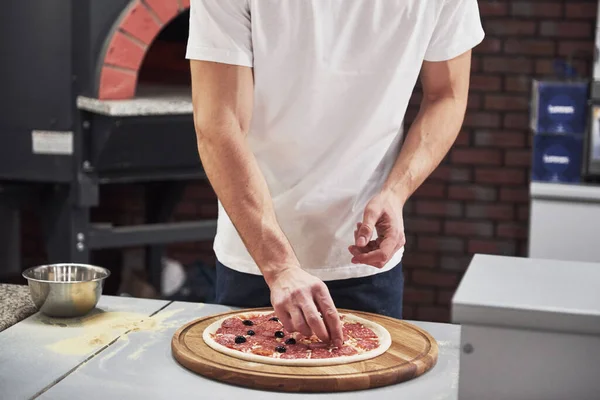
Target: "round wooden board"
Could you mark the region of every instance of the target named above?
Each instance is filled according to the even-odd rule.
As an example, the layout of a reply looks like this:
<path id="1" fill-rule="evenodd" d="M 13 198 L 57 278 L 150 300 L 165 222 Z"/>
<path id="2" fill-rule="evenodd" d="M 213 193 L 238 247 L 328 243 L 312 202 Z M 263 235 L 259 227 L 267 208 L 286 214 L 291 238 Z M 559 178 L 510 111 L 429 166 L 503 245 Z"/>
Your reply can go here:
<path id="1" fill-rule="evenodd" d="M 242 312 L 264 311 L 268 308 L 238 310 L 198 319 L 183 326 L 174 334 L 172 341 L 172 354 L 179 363 L 190 370 L 209 378 L 232 384 L 256 389 L 293 392 L 335 392 L 367 389 L 399 383 L 420 376 L 435 366 L 438 355 L 437 342 L 429 333 L 407 322 L 369 313 L 340 309 L 340 313 L 350 313 L 380 324 L 390 331 L 393 343 L 385 354 L 369 360 L 347 364 L 316 367 L 296 367 L 272 365 L 246 361 L 223 354 L 210 348 L 202 338 L 203 331 L 208 325 L 225 316 Z"/>

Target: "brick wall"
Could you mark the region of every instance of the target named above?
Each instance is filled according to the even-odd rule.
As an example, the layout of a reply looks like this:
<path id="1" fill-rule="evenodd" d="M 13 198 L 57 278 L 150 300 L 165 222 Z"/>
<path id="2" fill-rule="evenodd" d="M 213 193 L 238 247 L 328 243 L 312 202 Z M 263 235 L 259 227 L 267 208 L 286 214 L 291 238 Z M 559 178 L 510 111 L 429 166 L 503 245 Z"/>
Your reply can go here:
<path id="1" fill-rule="evenodd" d="M 473 254 L 480 253 L 525 256 L 527 251 L 528 207 L 528 191 L 531 137 L 528 133 L 528 106 L 531 78 L 551 75 L 553 59 L 577 53 L 573 63 L 583 75 L 588 76 L 590 72 L 597 5 L 595 0 L 530 1 L 480 0 L 479 4 L 487 37 L 474 53 L 470 98 L 464 126 L 453 148 L 444 162 L 415 194 L 404 211 L 407 241 L 404 263 L 406 281 L 405 318 L 448 322 L 450 300 Z M 191 185 L 177 211 L 175 219 L 212 218 L 216 216 L 215 197 L 207 182 Z M 138 195 L 125 187 L 116 187 L 103 192 L 103 203 L 110 212 L 101 213 L 105 219 L 126 223 L 135 215 L 141 215 L 140 210 L 133 214 L 117 208 Z M 185 263 L 200 259 L 209 263 L 215 261 L 210 242 L 173 245 L 168 248 L 169 254 Z M 24 229 L 26 237 L 25 250 L 26 263 L 40 261 L 39 234 L 34 221 Z M 407 124 L 416 116 L 420 94 L 417 88 L 407 115 Z"/>
<path id="2" fill-rule="evenodd" d="M 589 76 L 593 51 L 597 1 L 536 1 L 480 0 L 479 4 L 487 37 L 473 54 L 471 87 L 467 115 L 462 132 L 445 161 L 415 194 L 406 211 L 407 250 L 404 263 L 406 280 L 405 318 L 449 321 L 449 305 L 452 296 L 471 258 L 474 253 L 527 256 L 529 170 L 531 153 L 531 136 L 528 131 L 530 85 L 532 77 L 545 77 L 553 74 L 552 63 L 555 58 L 576 55 L 573 62 L 582 75 Z M 409 123 L 417 112 L 420 97 L 417 89 L 408 116 Z"/>

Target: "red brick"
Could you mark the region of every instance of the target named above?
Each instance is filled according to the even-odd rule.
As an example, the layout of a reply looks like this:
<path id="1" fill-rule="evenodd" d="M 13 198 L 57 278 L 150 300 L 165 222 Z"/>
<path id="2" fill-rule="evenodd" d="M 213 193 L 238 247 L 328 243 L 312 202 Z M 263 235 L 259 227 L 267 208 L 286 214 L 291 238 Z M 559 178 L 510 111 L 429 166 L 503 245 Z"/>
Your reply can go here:
<path id="1" fill-rule="evenodd" d="M 454 145 L 467 146 L 469 146 L 471 141 L 471 139 L 470 141 L 471 135 L 470 131 L 466 130 L 461 130 L 454 143 Z"/>
<path id="2" fill-rule="evenodd" d="M 530 74 L 533 70 L 533 61 L 528 58 L 511 56 L 497 57 L 488 56 L 484 58 L 482 67 L 484 71 L 489 72 L 520 74 Z"/>
<path id="3" fill-rule="evenodd" d="M 477 72 L 481 71 L 481 64 L 482 64 L 481 60 L 478 55 L 474 55 L 472 56 L 471 65 L 471 72 Z"/>
<path id="4" fill-rule="evenodd" d="M 504 240 L 482 239 L 472 239 L 468 241 L 468 253 L 475 254 L 486 254 L 507 255 L 511 256 L 516 254 L 517 250 L 517 246 L 515 241 Z"/>
<path id="5" fill-rule="evenodd" d="M 480 168 L 475 171 L 475 181 L 477 182 L 495 184 L 525 184 L 526 180 L 526 176 L 523 170 L 507 168 L 499 168 L 495 169 L 489 168 Z"/>
<path id="6" fill-rule="evenodd" d="M 440 260 L 440 265 L 441 269 L 445 270 L 452 271 L 464 272 L 467 268 L 472 260 L 472 256 L 443 255 Z"/>
<path id="7" fill-rule="evenodd" d="M 446 185 L 439 183 L 435 183 L 427 181 L 420 186 L 411 197 L 416 198 L 444 198 L 446 191 Z"/>
<path id="8" fill-rule="evenodd" d="M 595 49 L 595 45 L 593 40 L 589 40 L 587 41 L 560 41 L 559 46 L 558 55 L 565 57 L 593 57 Z"/>
<path id="9" fill-rule="evenodd" d="M 404 246 L 406 252 L 410 252 L 416 248 L 416 236 L 406 232 L 405 237 L 406 242 Z"/>
<path id="10" fill-rule="evenodd" d="M 134 72 L 115 68 L 108 66 L 104 66 L 101 71 L 99 86 L 98 98 L 104 100 L 128 99 L 134 97 L 135 93 L 137 78 L 137 74 Z"/>
<path id="11" fill-rule="evenodd" d="M 504 187 L 500 189 L 500 201 L 507 202 L 517 202 L 524 203 L 529 202 L 529 191 L 528 187 L 524 186 L 525 187 L 516 188 Z"/>
<path id="12" fill-rule="evenodd" d="M 518 166 L 529 167 L 531 164 L 531 150 L 508 150 L 505 154 L 505 164 L 508 166 Z"/>
<path id="13" fill-rule="evenodd" d="M 510 11 L 511 15 L 519 17 L 532 17 L 553 18 L 562 16 L 562 4 L 560 3 L 529 1 L 523 1 L 521 2 L 516 2 L 511 4 L 511 9 Z"/>
<path id="14" fill-rule="evenodd" d="M 495 38 L 487 37 L 473 50 L 477 54 L 487 54 L 500 53 L 502 46 L 502 40 Z"/>
<path id="15" fill-rule="evenodd" d="M 485 108 L 488 110 L 514 111 L 523 110 L 528 110 L 529 104 L 529 100 L 527 97 L 519 95 L 497 95 L 485 95 Z"/>
<path id="16" fill-rule="evenodd" d="M 535 34 L 536 26 L 534 21 L 518 20 L 496 19 L 498 20 L 490 20 L 484 21 L 484 29 L 487 35 L 494 36 L 520 36 L 524 35 L 526 36 Z"/>
<path id="17" fill-rule="evenodd" d="M 415 307 L 411 305 L 407 305 L 403 303 L 402 319 L 407 320 L 416 320 L 416 309 Z"/>
<path id="18" fill-rule="evenodd" d="M 529 128 L 529 117 L 528 113 L 522 112 L 523 113 L 513 112 L 509 112 L 505 114 L 503 121 L 503 127 L 507 129 L 520 129 L 524 130 Z"/>
<path id="19" fill-rule="evenodd" d="M 528 228 L 527 224 L 510 222 L 512 223 L 499 223 L 497 227 L 497 231 L 496 233 L 497 237 L 501 238 L 518 239 L 526 239 L 528 236 Z"/>
<path id="20" fill-rule="evenodd" d="M 190 8 L 190 0 L 178 0 L 181 5 L 181 8 L 185 9 Z"/>
<path id="21" fill-rule="evenodd" d="M 125 16 L 120 24 L 120 28 L 148 45 L 152 43 L 153 39 L 157 36 L 163 26 L 157 22 L 150 12 L 142 2 L 138 0 L 135 0 L 128 9 Z"/>
<path id="22" fill-rule="evenodd" d="M 416 208 L 415 212 L 419 215 L 432 216 L 440 216 L 459 217 L 463 214 L 462 206 L 459 202 L 441 201 L 431 201 L 423 200 L 416 203 Z"/>
<path id="23" fill-rule="evenodd" d="M 412 251 L 404 254 L 402 262 L 405 268 L 434 268 L 438 265 L 438 260 L 436 255 L 429 253 Z"/>
<path id="24" fill-rule="evenodd" d="M 553 37 L 558 37 L 562 39 L 567 38 L 586 38 L 591 37 L 593 33 L 592 24 L 587 22 L 579 21 L 542 21 L 540 24 L 540 33 L 542 36 Z"/>
<path id="25" fill-rule="evenodd" d="M 501 2 L 479 2 L 479 7 L 480 13 L 482 17 L 495 16 L 504 16 L 508 14 L 508 7 L 507 3 Z"/>
<path id="26" fill-rule="evenodd" d="M 145 54 L 146 49 L 122 33 L 118 31 L 112 37 L 105 56 L 104 63 L 137 71 L 141 64 Z"/>
<path id="27" fill-rule="evenodd" d="M 496 128 L 501 126 L 500 114 L 496 112 L 471 111 L 467 112 L 464 123 L 464 127 L 479 128 Z"/>
<path id="28" fill-rule="evenodd" d="M 441 233 L 441 221 L 437 219 L 417 217 L 405 217 L 404 219 L 405 231 L 412 233 Z"/>
<path id="29" fill-rule="evenodd" d="M 434 170 L 429 179 L 445 181 L 446 182 L 466 182 L 471 180 L 472 175 L 470 169 L 462 167 L 455 167 L 447 165 L 440 165 Z"/>
<path id="30" fill-rule="evenodd" d="M 515 213 L 514 209 L 512 205 L 500 204 L 466 204 L 466 214 L 467 218 L 471 218 L 493 220 L 513 220 Z"/>
<path id="31" fill-rule="evenodd" d="M 411 215 L 413 212 L 414 206 L 414 202 L 412 199 L 408 199 L 408 200 L 404 205 L 403 210 L 403 214 L 406 215 Z"/>
<path id="32" fill-rule="evenodd" d="M 451 235 L 473 237 L 489 237 L 493 236 L 494 229 L 493 223 L 489 222 L 461 221 L 446 221 L 444 227 L 444 232 Z"/>
<path id="33" fill-rule="evenodd" d="M 555 42 L 550 40 L 514 38 L 516 39 L 507 39 L 504 44 L 504 49 L 505 53 L 529 56 L 541 55 L 544 56 L 551 56 L 555 55 Z"/>
<path id="34" fill-rule="evenodd" d="M 453 163 L 462 164 L 492 165 L 500 165 L 502 162 L 502 153 L 500 150 L 486 149 L 476 149 L 454 148 L 450 154 L 450 158 Z"/>
<path id="35" fill-rule="evenodd" d="M 434 251 L 455 253 L 459 253 L 464 251 L 464 243 L 463 239 L 458 238 L 444 237 L 436 237 L 422 236 L 417 238 L 417 243 L 418 249 L 424 251 Z"/>
<path id="36" fill-rule="evenodd" d="M 521 257 L 527 257 L 529 252 L 528 245 L 528 241 L 526 240 L 522 240 L 518 242 L 518 251 L 516 255 L 516 256 Z"/>
<path id="37" fill-rule="evenodd" d="M 584 3 L 574 2 L 573 3 L 567 2 L 566 7 L 566 17 L 569 19 L 586 19 L 595 20 L 597 16 L 597 3 L 595 2 Z"/>
<path id="38" fill-rule="evenodd" d="M 517 76 L 519 77 L 506 76 L 504 79 L 504 85 L 505 91 L 510 92 L 530 93 L 532 84 L 531 83 L 531 78 L 528 76 Z"/>
<path id="39" fill-rule="evenodd" d="M 448 198 L 454 200 L 471 200 L 488 201 L 492 201 L 496 200 L 497 196 L 497 192 L 495 188 L 486 186 L 476 185 L 454 185 L 449 187 Z"/>
<path id="40" fill-rule="evenodd" d="M 457 285 L 458 281 L 456 274 L 451 273 L 439 272 L 435 272 L 427 270 L 414 270 L 412 276 L 413 282 L 418 284 L 439 287 L 453 288 Z"/>
<path id="41" fill-rule="evenodd" d="M 523 148 L 526 144 L 526 133 L 521 133 L 510 131 L 474 131 L 474 143 L 476 146 L 502 148 Z"/>
<path id="42" fill-rule="evenodd" d="M 483 103 L 481 94 L 476 93 L 470 93 L 468 98 L 467 107 L 469 110 L 473 109 L 477 109 L 481 108 L 482 103 Z"/>
<path id="43" fill-rule="evenodd" d="M 439 290 L 436 295 L 436 303 L 442 305 L 447 306 L 451 305 L 452 299 L 455 293 L 455 290 Z"/>
<path id="44" fill-rule="evenodd" d="M 539 60 L 536 60 L 535 67 L 535 73 L 537 74 L 548 75 L 553 75 L 554 73 L 554 61 L 549 59 L 543 59 Z"/>
<path id="45" fill-rule="evenodd" d="M 145 2 L 152 10 L 163 23 L 169 22 L 169 21 L 179 14 L 179 5 L 177 0 L 145 0 Z"/>
<path id="46" fill-rule="evenodd" d="M 418 306 L 416 310 L 416 314 L 417 320 L 435 322 L 446 323 L 450 322 L 450 310 L 448 307 L 436 306 L 438 307 L 428 306 Z"/>
<path id="47" fill-rule="evenodd" d="M 519 205 L 517 211 L 517 217 L 519 221 L 528 221 L 530 217 L 530 211 L 528 203 L 527 205 Z"/>
<path id="48" fill-rule="evenodd" d="M 501 78 L 497 76 L 485 75 L 472 75 L 470 79 L 470 89 L 473 90 L 488 92 L 491 91 L 496 91 L 501 89 Z"/>
<path id="49" fill-rule="evenodd" d="M 433 289 L 419 289 L 411 287 L 405 287 L 403 295 L 403 299 L 406 303 L 411 304 L 422 304 L 429 305 L 434 303 L 435 299 L 435 293 Z"/>

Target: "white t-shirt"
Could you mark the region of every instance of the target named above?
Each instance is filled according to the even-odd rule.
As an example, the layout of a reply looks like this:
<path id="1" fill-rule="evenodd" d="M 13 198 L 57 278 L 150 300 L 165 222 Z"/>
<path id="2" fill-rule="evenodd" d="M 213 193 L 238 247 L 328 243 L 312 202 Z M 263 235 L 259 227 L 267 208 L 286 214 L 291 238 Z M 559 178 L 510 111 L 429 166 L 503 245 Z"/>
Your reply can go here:
<path id="1" fill-rule="evenodd" d="M 248 141 L 270 189 L 279 224 L 289 240 L 303 268 L 323 280 L 332 280 L 366 276 L 389 270 L 401 261 L 403 249 L 399 250 L 383 269 L 352 264 L 348 246 L 354 243 L 354 230 L 357 222 L 362 221 L 365 205 L 381 188 L 399 152 L 403 118 L 423 61 L 440 61 L 454 58 L 480 43 L 484 36 L 476 0 L 192 0 L 187 58 L 253 67 L 255 83 L 254 106 Z M 223 208 L 219 205 L 218 227 L 214 245 L 216 256 L 221 263 L 238 271 L 255 274 L 260 273 Z"/>

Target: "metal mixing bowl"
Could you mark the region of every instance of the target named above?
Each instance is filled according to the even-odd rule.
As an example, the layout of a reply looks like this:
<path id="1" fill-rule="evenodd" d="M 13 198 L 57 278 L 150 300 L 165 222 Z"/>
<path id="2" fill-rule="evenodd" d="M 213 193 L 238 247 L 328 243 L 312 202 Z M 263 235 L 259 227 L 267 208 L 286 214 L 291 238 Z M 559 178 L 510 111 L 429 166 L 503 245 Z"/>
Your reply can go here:
<path id="1" fill-rule="evenodd" d="M 85 315 L 95 307 L 102 294 L 105 279 L 109 277 L 110 271 L 101 267 L 84 264 L 65 264 L 53 264 L 34 267 L 25 270 L 22 275 L 27 279 L 32 299 L 39 311 L 51 317 L 77 317 Z"/>

